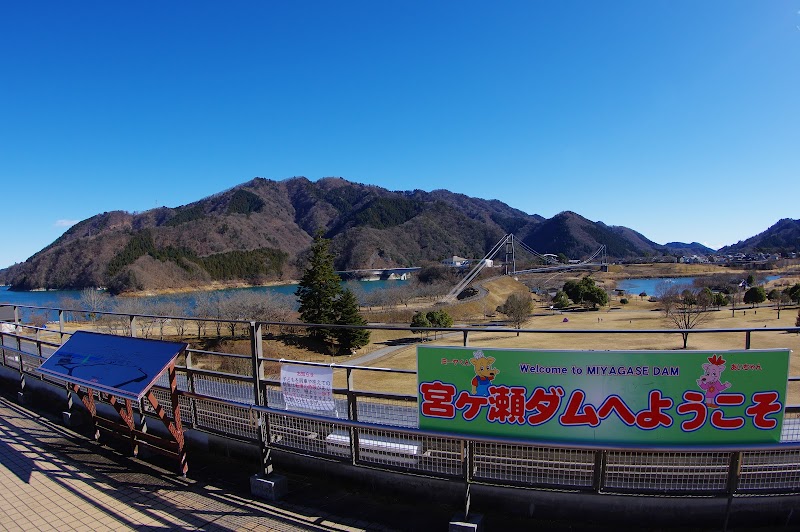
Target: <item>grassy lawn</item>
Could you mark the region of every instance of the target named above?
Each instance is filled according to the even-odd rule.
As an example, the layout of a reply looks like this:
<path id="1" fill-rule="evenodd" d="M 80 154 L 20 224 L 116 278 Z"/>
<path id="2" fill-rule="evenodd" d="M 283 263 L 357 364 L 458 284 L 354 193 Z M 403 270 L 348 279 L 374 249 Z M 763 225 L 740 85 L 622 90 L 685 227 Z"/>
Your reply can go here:
<path id="1" fill-rule="evenodd" d="M 536 300 L 533 314 L 522 327 L 541 331 L 533 333 L 469 333 L 469 345 L 477 347 L 582 350 L 682 350 L 681 334 L 642 334 L 635 331 L 674 328 L 659 309 L 659 304 L 628 295 L 629 303 L 623 306 L 617 297 L 612 297 L 609 306 L 595 311 L 558 312 L 549 310 L 549 303 Z M 264 355 L 270 358 L 344 364 L 389 345 L 402 344 L 398 349 L 362 366 L 416 370 L 416 347 L 419 337 L 408 331 L 372 330 L 370 343 L 352 357 L 327 354 L 325 346 L 314 345 L 302 335 L 280 335 L 274 328 L 263 340 Z M 528 290 L 524 284 L 507 275 L 482 282 L 489 293 L 484 299 L 458 303 L 447 308 L 459 326 L 486 325 L 504 326 L 502 313 L 495 316 L 495 310 L 511 293 Z M 793 327 L 798 314 L 797 307 L 784 308 L 779 319 L 774 308 L 763 306 L 754 308 L 738 307 L 734 316 L 728 306 L 712 312 L 700 328 L 714 329 Z M 355 371 L 355 385 L 358 390 L 408 394 L 416 394 L 416 376 L 372 371 Z M 190 325 L 183 334 L 192 347 L 210 351 L 250 355 L 250 342 L 244 334 L 232 340 L 223 333 L 219 339 L 209 325 L 205 340 L 199 341 Z M 756 331 L 751 336 L 751 349 L 788 348 L 793 350 L 789 375 L 800 375 L 800 334 Z M 745 333 L 691 333 L 688 339 L 688 350 L 731 350 L 745 348 Z M 622 275 L 663 276 L 668 272 L 679 275 L 698 275 L 709 268 L 698 265 L 674 265 L 643 265 L 625 269 Z M 195 356 L 195 365 L 249 376 L 251 369 L 250 360 L 222 361 L 217 356 Z M 430 338 L 426 345 L 462 345 L 463 335 L 459 333 Z M 68 322 L 67 330 L 102 330 L 90 323 Z M 789 402 L 800 403 L 800 383 L 790 383 Z M 336 369 L 334 384 L 338 387 L 346 387 L 346 371 Z M 264 369 L 269 377 L 276 378 L 279 373 L 279 363 L 267 363 Z M 599 281 L 608 287 L 620 273 L 613 270 Z M 178 339 L 174 326 L 167 325 L 164 330 L 165 339 Z M 797 283 L 799 278 L 785 278 L 778 281 L 778 289 Z M 42 338 L 57 342 L 58 334 L 44 333 Z M 576 330 L 593 331 L 597 333 L 569 333 Z M 612 333 L 605 330 L 628 331 L 624 333 Z M 158 328 L 152 331 L 159 338 Z"/>

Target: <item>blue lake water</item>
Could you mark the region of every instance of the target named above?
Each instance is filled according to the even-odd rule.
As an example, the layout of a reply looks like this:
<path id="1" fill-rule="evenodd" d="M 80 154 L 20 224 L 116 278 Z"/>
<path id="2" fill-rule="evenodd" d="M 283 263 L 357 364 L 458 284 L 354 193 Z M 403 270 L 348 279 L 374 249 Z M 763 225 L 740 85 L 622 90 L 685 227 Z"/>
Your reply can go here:
<path id="1" fill-rule="evenodd" d="M 80 301 L 80 291 L 11 291 L 4 285 L 0 290 L 0 304 L 12 304 L 51 308 L 81 308 Z M 294 284 L 260 287 L 236 288 L 213 291 L 222 295 L 240 292 L 269 293 L 286 296 L 291 299 L 295 298 L 294 294 L 298 285 Z M 170 301 L 176 302 L 190 314 L 194 308 L 197 295 L 204 292 L 188 292 L 186 293 L 151 296 L 141 296 L 144 300 L 157 302 Z M 399 280 L 379 280 L 371 281 L 356 282 L 358 287 L 366 292 L 391 288 L 405 285 L 409 281 Z M 27 317 L 28 311 L 23 311 L 23 318 Z M 344 287 L 351 283 L 343 283 Z"/>
<path id="2" fill-rule="evenodd" d="M 696 277 L 681 277 L 679 278 L 647 278 L 622 280 L 617 282 L 617 288 L 624 290 L 628 293 L 633 295 L 637 295 L 643 292 L 649 295 L 655 295 L 658 286 L 662 283 L 669 283 L 675 286 L 691 287 Z"/>
<path id="3" fill-rule="evenodd" d="M 657 291 L 659 284 L 664 283 L 668 283 L 678 287 L 687 288 L 692 286 L 696 277 L 678 277 L 674 278 L 650 278 L 630 279 L 622 280 L 617 282 L 617 288 L 625 290 L 628 294 L 637 295 L 644 292 L 648 295 L 654 295 Z M 774 275 L 766 276 L 765 281 L 771 281 L 780 278 L 780 276 Z"/>

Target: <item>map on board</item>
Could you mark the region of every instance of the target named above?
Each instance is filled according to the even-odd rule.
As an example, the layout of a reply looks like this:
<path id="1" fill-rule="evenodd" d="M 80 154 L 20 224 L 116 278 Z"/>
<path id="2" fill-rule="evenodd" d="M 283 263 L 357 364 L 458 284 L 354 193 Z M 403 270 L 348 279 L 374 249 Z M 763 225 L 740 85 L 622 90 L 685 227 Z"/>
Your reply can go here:
<path id="1" fill-rule="evenodd" d="M 189 345 L 184 343 L 127 337 L 82 331 L 77 331 L 37 369 L 40 373 L 121 397 L 139 401 L 144 396 L 159 376 L 169 365 Z"/>

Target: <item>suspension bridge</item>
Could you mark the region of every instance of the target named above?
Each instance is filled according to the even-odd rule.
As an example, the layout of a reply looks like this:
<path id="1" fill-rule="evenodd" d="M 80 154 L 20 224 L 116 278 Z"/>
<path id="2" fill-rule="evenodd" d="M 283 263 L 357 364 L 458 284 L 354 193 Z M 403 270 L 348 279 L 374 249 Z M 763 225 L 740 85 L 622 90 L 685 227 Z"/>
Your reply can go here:
<path id="1" fill-rule="evenodd" d="M 561 263 L 553 254 L 543 254 L 536 251 L 517 238 L 511 232 L 501 238 L 492 248 L 451 290 L 443 299 L 442 303 L 452 303 L 457 297 L 481 272 L 485 267 L 499 255 L 504 254 L 503 266 L 505 275 L 514 275 L 532 273 L 545 273 L 552 272 L 557 273 L 565 271 L 607 266 L 606 246 L 602 245 L 591 255 L 583 261 L 566 264 Z M 544 264 L 539 267 L 517 270 L 517 248 L 532 256 L 536 260 Z"/>

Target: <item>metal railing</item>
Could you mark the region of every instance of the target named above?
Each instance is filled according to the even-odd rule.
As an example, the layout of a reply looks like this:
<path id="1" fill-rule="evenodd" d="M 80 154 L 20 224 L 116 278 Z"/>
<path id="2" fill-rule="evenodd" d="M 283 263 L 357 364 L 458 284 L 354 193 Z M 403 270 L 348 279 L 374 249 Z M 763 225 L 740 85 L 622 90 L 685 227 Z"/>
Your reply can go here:
<path id="1" fill-rule="evenodd" d="M 800 405 L 787 405 L 781 443 L 772 445 L 700 446 L 681 445 L 643 446 L 582 444 L 445 433 L 418 429 L 417 395 L 356 390 L 354 374 L 367 372 L 409 376 L 417 373 L 413 370 L 289 360 L 263 356 L 263 325 L 309 328 L 309 324 L 239 321 L 248 331 L 250 354 L 238 354 L 189 349 L 184 364 L 177 367 L 183 423 L 193 429 L 258 446 L 265 456 L 264 473 L 269 473 L 271 449 L 340 461 L 357 466 L 445 479 L 462 479 L 466 485 L 481 484 L 590 493 L 729 496 L 750 494 L 773 495 L 800 492 Z M 329 366 L 342 373 L 345 385 L 333 388 L 335 411 L 326 417 L 310 411 L 286 410 L 278 379 L 264 371 L 266 366 L 284 363 Z M 24 393 L 27 379 L 40 379 L 62 387 L 64 383 L 39 375 L 35 370 L 68 337 L 63 318 L 65 309 L 45 309 L 59 313 L 58 332 L 19 324 L 15 332 L 1 332 L 2 364 L 19 372 L 21 389 Z M 505 328 L 414 329 L 387 325 L 361 328 L 457 333 L 467 346 L 471 333 L 534 334 L 682 334 L 683 330 L 520 330 Z M 693 329 L 690 334 L 717 332 L 743 334 L 748 349 L 752 334 L 777 331 L 800 333 L 798 328 L 746 328 L 738 329 Z M 218 356 L 230 361 L 234 371 L 221 371 L 201 367 L 201 359 Z M 127 320 L 135 336 L 137 321 L 166 317 L 107 313 Z M 168 401 L 169 391 L 165 376 L 154 387 L 158 401 Z M 138 405 L 142 419 L 150 412 L 146 404 Z M 790 383 L 800 381 L 800 376 L 791 376 Z M 47 332 L 57 339 L 45 339 Z M 188 321 L 195 318 L 171 317 Z"/>

